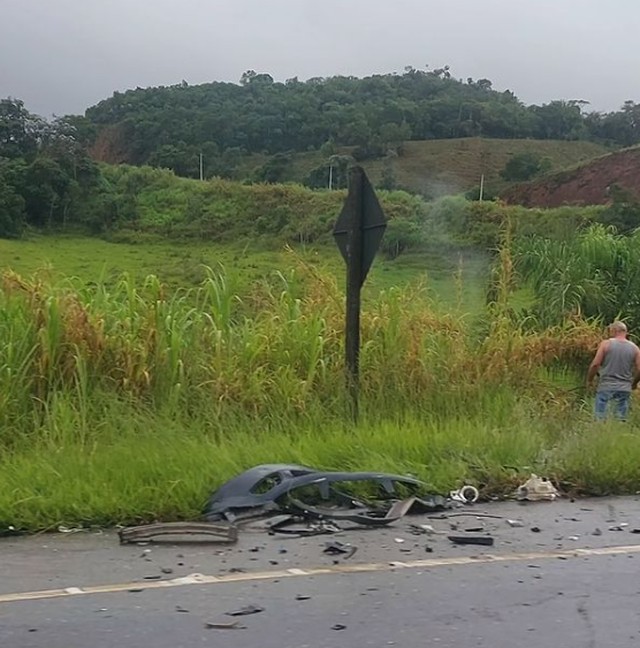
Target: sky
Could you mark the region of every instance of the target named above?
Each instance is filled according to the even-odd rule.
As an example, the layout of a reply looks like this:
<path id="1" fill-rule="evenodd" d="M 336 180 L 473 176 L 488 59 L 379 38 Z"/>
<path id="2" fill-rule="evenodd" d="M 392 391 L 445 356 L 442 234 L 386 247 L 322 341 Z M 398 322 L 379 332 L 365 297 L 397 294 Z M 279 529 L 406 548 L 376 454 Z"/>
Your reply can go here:
<path id="1" fill-rule="evenodd" d="M 587 110 L 617 111 L 626 99 L 640 102 L 640 0 L 125 0 L 0 0 L 0 98 L 21 98 L 31 112 L 45 116 L 83 113 L 87 107 L 126 89 L 188 82 L 192 85 L 215 81 L 237 82 L 247 69 L 271 75 L 277 81 L 339 75 L 367 76 L 373 74 L 402 73 L 407 65 L 419 69 L 450 66 L 454 78 L 489 78 L 496 90 L 512 90 L 525 104 L 541 104 L 557 99 L 590 101 Z"/>

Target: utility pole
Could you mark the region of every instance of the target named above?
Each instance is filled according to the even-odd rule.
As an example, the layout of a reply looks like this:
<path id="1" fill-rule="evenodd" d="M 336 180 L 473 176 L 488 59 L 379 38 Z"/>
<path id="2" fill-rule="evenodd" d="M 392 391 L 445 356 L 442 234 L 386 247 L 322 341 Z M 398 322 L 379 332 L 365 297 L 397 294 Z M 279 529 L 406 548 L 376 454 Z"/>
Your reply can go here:
<path id="1" fill-rule="evenodd" d="M 481 175 L 480 183 L 479 198 L 479 202 L 482 202 L 483 200 L 484 184 L 484 174 Z"/>
<path id="2" fill-rule="evenodd" d="M 200 181 L 204 181 L 203 170 L 203 156 L 202 151 L 199 155 L 199 175 Z"/>

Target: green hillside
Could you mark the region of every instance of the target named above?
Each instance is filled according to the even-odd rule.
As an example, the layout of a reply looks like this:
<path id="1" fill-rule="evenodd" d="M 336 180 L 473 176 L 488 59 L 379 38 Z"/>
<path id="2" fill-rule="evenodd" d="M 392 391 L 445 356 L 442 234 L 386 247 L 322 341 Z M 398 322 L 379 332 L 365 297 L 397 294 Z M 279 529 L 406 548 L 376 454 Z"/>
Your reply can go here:
<path id="1" fill-rule="evenodd" d="M 407 141 L 402 146 L 402 154 L 392 157 L 371 159 L 360 162 L 375 185 L 380 186 L 384 180 L 385 166 L 391 168 L 392 176 L 399 188 L 434 198 L 468 191 L 479 186 L 483 173 L 485 178 L 485 186 L 488 191 L 500 192 L 507 184 L 499 175 L 512 156 L 524 153 L 531 153 L 548 161 L 550 171 L 556 171 L 599 156 L 609 151 L 602 145 L 585 141 L 492 139 L 486 138 L 459 138 L 416 141 Z M 314 170 L 329 163 L 330 158 L 318 151 L 302 153 L 290 153 L 286 158 L 280 181 L 305 183 Z M 236 169 L 236 176 L 248 178 L 257 176 L 271 158 L 256 154 L 245 159 Z M 341 155 L 352 155 L 353 149 L 345 146 L 336 152 Z"/>

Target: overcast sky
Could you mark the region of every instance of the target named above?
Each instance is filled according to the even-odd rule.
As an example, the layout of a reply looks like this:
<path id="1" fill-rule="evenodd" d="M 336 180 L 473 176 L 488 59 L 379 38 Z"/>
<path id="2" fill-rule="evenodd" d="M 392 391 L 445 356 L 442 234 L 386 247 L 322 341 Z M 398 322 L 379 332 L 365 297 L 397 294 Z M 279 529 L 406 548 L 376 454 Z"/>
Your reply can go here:
<path id="1" fill-rule="evenodd" d="M 355 75 L 400 72 L 409 65 L 416 68 L 450 66 L 455 78 L 490 78 L 497 90 L 511 89 L 523 102 L 542 104 L 554 99 L 582 99 L 591 102 L 590 110 L 617 110 L 627 98 L 640 103 L 640 0 L 33 0 L 0 0 L 0 99 L 8 96 L 23 99 L 30 111 L 46 116 L 79 113 L 118 90 L 186 82 L 196 84 L 218 80 L 236 82 L 247 68 L 270 74 L 279 82 L 296 75 L 301 81 L 314 76 Z"/>

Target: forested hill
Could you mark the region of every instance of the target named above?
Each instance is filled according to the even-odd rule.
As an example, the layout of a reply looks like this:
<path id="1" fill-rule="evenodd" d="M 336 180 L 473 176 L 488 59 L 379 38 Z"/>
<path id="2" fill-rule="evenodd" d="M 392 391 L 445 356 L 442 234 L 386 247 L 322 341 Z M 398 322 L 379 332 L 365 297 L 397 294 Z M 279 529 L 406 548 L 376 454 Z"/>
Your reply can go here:
<path id="1" fill-rule="evenodd" d="M 488 79 L 457 81 L 447 67 L 429 71 L 408 68 L 403 74 L 388 74 L 360 78 L 340 76 L 275 82 L 270 75 L 247 71 L 238 84 L 217 82 L 194 86 L 186 84 L 120 92 L 86 110 L 86 135 L 92 139 L 94 158 L 111 162 L 147 163 L 171 168 L 181 175 L 196 175 L 200 153 L 208 159 L 208 175 L 226 175 L 240 156 L 252 153 L 278 154 L 287 151 L 305 151 L 334 146 L 352 146 L 355 159 L 382 156 L 404 141 L 478 136 L 496 138 L 521 138 L 575 140 L 582 139 L 624 147 L 640 142 L 640 105 L 628 101 L 619 112 L 605 113 L 590 112 L 583 101 L 553 101 L 544 105 L 525 105 L 510 91 L 496 92 Z"/>

